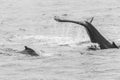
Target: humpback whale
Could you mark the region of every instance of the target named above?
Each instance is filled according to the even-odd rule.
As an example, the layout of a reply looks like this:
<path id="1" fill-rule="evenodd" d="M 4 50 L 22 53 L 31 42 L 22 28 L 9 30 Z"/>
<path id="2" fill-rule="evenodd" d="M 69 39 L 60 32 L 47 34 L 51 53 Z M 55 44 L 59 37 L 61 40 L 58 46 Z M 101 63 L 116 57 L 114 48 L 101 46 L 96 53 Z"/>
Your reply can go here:
<path id="1" fill-rule="evenodd" d="M 83 22 L 71 20 L 63 19 L 61 19 L 55 16 L 54 19 L 55 20 L 58 22 L 68 22 L 77 24 L 83 26 L 86 30 L 88 34 L 88 36 L 89 36 L 92 43 L 98 43 L 101 50 L 102 49 L 114 48 L 118 48 L 118 47 L 114 42 L 110 43 L 106 38 L 105 40 L 105 36 L 104 38 L 97 29 L 92 25 L 93 17 L 92 18 L 90 21 L 91 22 L 85 21 Z"/>
<path id="2" fill-rule="evenodd" d="M 23 46 L 26 48 L 24 50 L 19 52 L 20 53 L 29 55 L 34 56 L 39 56 L 34 50 L 26 46 Z"/>

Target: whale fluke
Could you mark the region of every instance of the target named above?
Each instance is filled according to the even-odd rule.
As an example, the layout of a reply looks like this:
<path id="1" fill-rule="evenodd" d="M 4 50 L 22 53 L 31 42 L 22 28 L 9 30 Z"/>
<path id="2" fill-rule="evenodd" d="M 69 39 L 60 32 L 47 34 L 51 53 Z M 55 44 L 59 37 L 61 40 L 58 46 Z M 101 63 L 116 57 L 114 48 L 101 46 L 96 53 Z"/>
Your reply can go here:
<path id="1" fill-rule="evenodd" d="M 26 48 L 24 50 L 19 52 L 20 53 L 29 55 L 34 56 L 39 56 L 34 50 L 26 46 L 23 46 Z"/>
<path id="2" fill-rule="evenodd" d="M 93 16 L 89 22 L 92 23 L 92 22 L 94 18 Z"/>
<path id="3" fill-rule="evenodd" d="M 83 22 L 71 20 L 63 19 L 57 18 L 59 17 L 54 17 L 54 21 L 55 20 L 58 22 L 68 22 L 78 24 L 83 26 L 83 28 L 84 26 L 90 38 L 91 42 L 96 43 L 98 43 L 101 50 L 102 49 L 114 48 L 118 48 L 118 46 L 114 43 L 115 42 L 111 43 L 101 35 L 99 31 L 91 24 L 94 18 L 93 16 L 91 20 L 89 21 L 91 22 L 85 21 Z"/>

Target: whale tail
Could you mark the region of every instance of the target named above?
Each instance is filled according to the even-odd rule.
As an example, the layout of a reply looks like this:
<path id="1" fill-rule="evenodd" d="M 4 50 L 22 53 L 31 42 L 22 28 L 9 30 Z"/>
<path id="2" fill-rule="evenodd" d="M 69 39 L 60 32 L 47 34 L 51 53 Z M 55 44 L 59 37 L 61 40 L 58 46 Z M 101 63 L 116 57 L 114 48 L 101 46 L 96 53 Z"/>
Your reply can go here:
<path id="1" fill-rule="evenodd" d="M 100 32 L 91 24 L 94 18 L 93 16 L 90 21 L 81 22 L 79 21 L 69 20 L 65 19 L 61 19 L 57 17 L 54 17 L 54 21 L 55 20 L 58 22 L 68 22 L 77 24 L 82 26 L 85 27 L 86 30 L 88 34 L 91 41 L 91 42 L 96 43 L 98 43 L 99 44 L 101 49 L 115 48 L 118 48 L 116 44 L 114 42 L 111 44 L 104 36 L 103 37 L 101 33 L 100 35 Z"/>

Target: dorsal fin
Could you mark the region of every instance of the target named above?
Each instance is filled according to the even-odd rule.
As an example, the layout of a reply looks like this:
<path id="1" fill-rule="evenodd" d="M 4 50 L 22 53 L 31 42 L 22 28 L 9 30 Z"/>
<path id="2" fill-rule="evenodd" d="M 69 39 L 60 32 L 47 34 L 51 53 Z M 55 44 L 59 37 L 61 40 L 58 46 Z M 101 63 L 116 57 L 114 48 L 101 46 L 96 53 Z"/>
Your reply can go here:
<path id="1" fill-rule="evenodd" d="M 24 46 L 25 48 L 25 50 L 21 51 L 21 53 L 26 54 L 28 54 L 32 56 L 39 56 L 33 49 L 26 46 Z"/>
<path id="2" fill-rule="evenodd" d="M 26 46 L 24 46 L 26 51 L 27 48 L 28 50 L 28 47 Z"/>

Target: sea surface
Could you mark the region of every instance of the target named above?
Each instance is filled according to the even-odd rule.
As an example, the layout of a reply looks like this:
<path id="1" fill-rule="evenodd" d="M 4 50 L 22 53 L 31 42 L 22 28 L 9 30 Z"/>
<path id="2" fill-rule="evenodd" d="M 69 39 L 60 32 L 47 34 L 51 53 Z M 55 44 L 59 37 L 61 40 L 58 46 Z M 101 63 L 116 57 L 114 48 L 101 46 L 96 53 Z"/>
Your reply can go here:
<path id="1" fill-rule="evenodd" d="M 54 15 L 63 19 L 67 19 L 79 21 L 83 21 L 87 20 L 88 22 L 93 16 L 94 18 L 92 23 L 100 32 L 105 38 L 111 42 L 115 42 L 120 47 L 120 34 L 119 36 L 120 30 L 120 0 L 0 0 L 0 80 L 120 80 L 120 49 L 111 49 L 97 50 L 93 51 L 88 49 L 89 45 L 90 46 L 95 44 L 91 43 L 86 31 L 85 28 L 79 25 L 70 23 L 59 23 L 54 20 Z M 24 46 L 27 46 L 35 50 L 39 56 L 37 57 L 32 56 L 23 54 L 18 52 L 24 50 Z"/>

